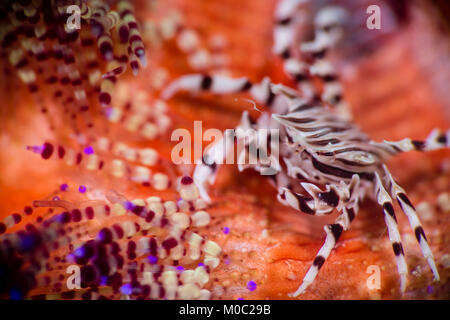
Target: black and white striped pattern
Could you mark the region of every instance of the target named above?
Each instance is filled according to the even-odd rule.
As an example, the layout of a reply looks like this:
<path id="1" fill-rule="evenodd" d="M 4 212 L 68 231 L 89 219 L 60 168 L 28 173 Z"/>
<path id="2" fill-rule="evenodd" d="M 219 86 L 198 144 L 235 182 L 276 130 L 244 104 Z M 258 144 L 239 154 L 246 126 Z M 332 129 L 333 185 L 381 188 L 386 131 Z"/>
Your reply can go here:
<path id="1" fill-rule="evenodd" d="M 303 96 L 313 100 L 320 96 L 322 101 L 336 107 L 336 111 L 347 118 L 351 117 L 348 107 L 342 97 L 343 91 L 339 78 L 332 65 L 325 57 L 330 50 L 339 40 L 342 37 L 343 29 L 342 25 L 347 18 L 348 14 L 344 9 L 336 6 L 328 6 L 320 9 L 315 19 L 313 28 L 315 36 L 313 41 L 307 42 L 301 42 L 299 48 L 300 54 L 306 56 L 308 61 L 295 55 L 296 29 L 305 27 L 308 11 L 303 9 L 308 5 L 311 5 L 308 0 L 301 1 L 295 0 L 279 1 L 275 14 L 274 41 L 273 52 L 279 55 L 283 60 L 285 73 L 296 82 Z M 314 77 L 320 78 L 323 86 L 322 93 L 319 93 L 313 82 Z"/>
<path id="2" fill-rule="evenodd" d="M 296 297 L 305 291 L 313 282 L 319 271 L 323 265 L 330 254 L 332 250 L 336 245 L 343 231 L 348 229 L 357 212 L 358 211 L 351 207 L 344 207 L 344 208 L 340 216 L 336 219 L 335 223 L 326 225 L 324 229 L 326 233 L 326 238 L 324 243 L 322 247 L 321 247 L 313 261 L 313 263 L 307 272 L 303 279 L 302 283 L 296 291 L 290 294 L 291 297 Z"/>
<path id="3" fill-rule="evenodd" d="M 407 283 L 407 276 L 408 272 L 407 265 L 405 259 L 400 233 L 398 228 L 397 221 L 391 198 L 388 193 L 385 189 L 377 171 L 375 174 L 376 179 L 375 182 L 375 189 L 376 199 L 379 204 L 383 207 L 383 211 L 386 224 L 388 228 L 388 235 L 391 242 L 395 257 L 396 258 L 398 271 L 400 275 L 400 283 L 401 293 L 405 292 Z"/>
<path id="4" fill-rule="evenodd" d="M 169 99 L 178 92 L 183 91 L 187 91 L 193 93 L 198 93 L 207 92 L 220 95 L 229 94 L 247 93 L 258 103 L 269 107 L 272 112 L 283 113 L 286 111 L 286 105 L 282 96 L 277 96 L 273 91 L 271 87 L 271 83 L 269 78 L 265 78 L 259 83 L 253 83 L 244 77 L 238 78 L 232 78 L 220 75 L 198 74 L 189 74 L 181 77 L 172 82 L 162 93 L 162 98 Z M 298 95 L 299 94 L 289 88 L 285 88 L 292 94 Z"/>
<path id="5" fill-rule="evenodd" d="M 310 5 L 310 0 L 280 0 L 275 11 L 273 34 L 273 53 L 280 56 L 283 61 L 285 73 L 296 82 L 304 97 L 312 98 L 317 95 L 314 87 L 309 69 L 310 65 L 300 60 L 295 54 L 297 33 L 298 29 L 307 24 L 308 20 L 307 12 L 301 8 Z"/>
<path id="6" fill-rule="evenodd" d="M 385 165 L 383 167 L 390 192 L 391 196 L 394 198 L 396 198 L 399 205 L 402 210 L 408 218 L 411 227 L 420 246 L 421 250 L 431 269 L 433 273 L 435 280 L 439 282 L 439 274 L 435 264 L 434 258 L 431 250 L 428 244 L 426 236 L 423 228 L 420 222 L 415 209 L 413 205 L 408 198 L 404 189 L 399 186 L 394 180 L 391 174 Z"/>
<path id="7" fill-rule="evenodd" d="M 399 141 L 385 141 L 381 144 L 377 145 L 387 150 L 392 154 L 397 154 L 401 152 L 406 152 L 414 150 L 421 151 L 430 151 L 448 147 L 446 148 L 450 147 L 450 130 L 443 132 L 438 129 L 434 129 L 424 141 L 417 140 L 413 140 L 409 138 L 404 139 Z"/>

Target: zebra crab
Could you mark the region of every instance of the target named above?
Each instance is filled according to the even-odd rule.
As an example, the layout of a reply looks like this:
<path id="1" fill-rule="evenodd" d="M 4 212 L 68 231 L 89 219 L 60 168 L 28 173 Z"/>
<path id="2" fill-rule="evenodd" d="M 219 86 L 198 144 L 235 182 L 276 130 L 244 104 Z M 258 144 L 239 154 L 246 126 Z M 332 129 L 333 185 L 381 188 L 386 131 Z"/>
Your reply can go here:
<path id="1" fill-rule="evenodd" d="M 335 222 L 325 226 L 326 238 L 298 289 L 290 296 L 295 297 L 302 293 L 313 281 L 334 247 L 343 231 L 347 230 L 357 214 L 361 201 L 367 197 L 374 199 L 382 207 L 390 241 L 395 255 L 400 279 L 401 293 L 405 292 L 408 272 L 392 200 L 397 200 L 402 210 L 407 216 L 423 254 L 433 273 L 435 281 L 439 281 L 439 274 L 428 242 L 414 207 L 408 198 L 404 189 L 398 185 L 384 163 L 394 155 L 412 150 L 427 151 L 450 146 L 450 130 L 444 133 L 434 129 L 424 142 L 406 138 L 399 141 L 374 142 L 354 124 L 338 113 L 317 101 L 314 102 L 301 98 L 295 90 L 279 84 L 272 84 L 267 78 L 258 84 L 253 84 L 245 78 L 234 79 L 221 76 L 197 75 L 186 75 L 173 82 L 163 94 L 166 99 L 181 90 L 198 91 L 209 91 L 213 93 L 235 93 L 246 91 L 258 102 L 272 105 L 272 116 L 265 112 L 255 123 L 251 120 L 247 112 L 243 113 L 239 127 L 243 129 L 253 128 L 279 129 L 280 135 L 279 154 L 281 162 L 271 156 L 270 167 L 276 175 L 272 176 L 278 188 L 278 200 L 282 203 L 310 215 L 321 215 L 330 214 L 335 209 L 340 213 Z M 205 185 L 214 183 L 216 174 L 228 151 L 224 147 L 231 144 L 218 142 L 204 154 L 203 163 L 196 165 L 193 176 L 204 200 L 210 200 Z M 261 172 L 268 169 L 267 165 L 259 163 L 255 165 L 245 165 Z M 298 192 L 291 181 L 297 181 L 303 188 L 304 192 Z M 278 147 L 272 140 L 270 148 Z M 223 139 L 235 139 L 226 135 Z M 318 185 L 325 186 L 324 191 Z M 242 171 L 245 166 L 239 165 Z"/>
<path id="2" fill-rule="evenodd" d="M 351 115 L 342 96 L 340 83 L 332 65 L 325 58 L 326 53 L 340 39 L 345 13 L 338 7 L 326 7 L 319 12 L 315 24 L 315 40 L 300 44 L 301 50 L 311 58 L 305 63 L 292 54 L 292 33 L 298 23 L 298 13 L 304 0 L 281 0 L 275 14 L 274 41 L 273 51 L 283 60 L 285 73 L 296 82 L 300 91 L 278 84 L 273 84 L 267 77 L 259 83 L 252 83 L 246 78 L 233 78 L 217 75 L 194 74 L 182 76 L 170 84 L 161 95 L 167 100 L 179 91 L 225 94 L 247 93 L 258 103 L 269 107 L 270 113 L 265 112 L 254 122 L 245 111 L 238 127 L 244 131 L 250 129 L 279 129 L 279 145 L 267 130 L 266 154 L 270 152 L 270 164 L 260 162 L 252 165 L 239 165 L 239 170 L 251 167 L 265 176 L 270 170 L 278 192 L 278 201 L 308 215 L 326 215 L 336 210 L 340 213 L 334 223 L 325 226 L 326 238 L 297 290 L 289 295 L 294 298 L 305 291 L 313 282 L 343 232 L 348 229 L 358 213 L 360 204 L 367 196 L 381 205 L 400 276 L 400 289 L 403 294 L 406 289 L 408 271 L 393 203 L 395 199 L 409 221 L 423 254 L 433 273 L 435 281 L 439 281 L 439 274 L 425 234 L 413 205 L 408 198 L 405 191 L 394 179 L 385 164 L 392 157 L 400 153 L 414 150 L 421 151 L 430 151 L 450 146 L 450 129 L 443 133 L 435 128 L 423 142 L 408 138 L 398 141 L 374 142 L 350 120 Z M 228 135 L 207 150 L 202 162 L 196 166 L 193 176 L 203 198 L 208 201 L 207 184 L 213 184 L 218 170 L 234 141 L 247 138 L 237 131 L 236 135 Z M 311 80 L 314 76 L 320 79 L 323 85 L 322 95 L 315 92 Z M 248 156 L 245 147 L 238 155 L 238 159 Z M 243 143 L 247 146 L 256 142 L 249 139 Z"/>

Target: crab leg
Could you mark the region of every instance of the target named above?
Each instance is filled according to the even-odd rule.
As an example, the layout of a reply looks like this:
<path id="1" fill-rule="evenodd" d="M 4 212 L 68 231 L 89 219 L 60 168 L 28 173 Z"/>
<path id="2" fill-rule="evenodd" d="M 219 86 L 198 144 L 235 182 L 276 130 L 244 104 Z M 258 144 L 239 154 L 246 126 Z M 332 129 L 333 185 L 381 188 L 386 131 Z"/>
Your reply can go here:
<path id="1" fill-rule="evenodd" d="M 351 118 L 351 114 L 346 103 L 343 101 L 342 96 L 343 89 L 338 76 L 333 65 L 325 58 L 327 53 L 338 41 L 341 37 L 343 32 L 342 22 L 346 20 L 348 14 L 343 8 L 332 6 L 328 6 L 319 11 L 315 19 L 315 37 L 313 41 L 300 44 L 300 49 L 302 53 L 311 55 L 313 60 L 309 69 L 310 75 L 319 77 L 323 83 L 323 91 L 321 95 L 322 101 L 326 102 L 335 107 L 337 112 L 349 120 Z"/>
<path id="2" fill-rule="evenodd" d="M 284 69 L 287 75 L 294 80 L 305 97 L 312 99 L 319 95 L 312 81 L 313 76 L 318 77 L 323 83 L 323 91 L 321 95 L 321 100 L 335 106 L 337 111 L 347 119 L 351 119 L 351 114 L 346 103 L 342 100 L 342 87 L 340 83 L 339 78 L 332 64 L 326 59 L 326 55 L 330 48 L 333 47 L 342 36 L 342 21 L 345 21 L 348 14 L 344 9 L 334 6 L 329 6 L 324 8 L 319 11 L 314 21 L 315 37 L 313 41 L 300 43 L 300 51 L 304 54 L 308 55 L 312 61 L 308 63 L 301 61 L 298 57 L 294 57 L 292 48 L 295 37 L 295 29 L 300 27 L 300 21 L 305 19 L 300 10 L 295 11 L 299 5 L 307 3 L 309 1 L 281 1 L 277 7 L 276 16 L 276 24 L 274 28 L 274 44 L 273 51 L 282 57 L 284 64 Z M 286 8 L 290 8 L 289 12 Z"/>
<path id="3" fill-rule="evenodd" d="M 320 269 L 323 265 L 330 254 L 333 248 L 335 247 L 338 240 L 343 231 L 348 229 L 350 224 L 356 216 L 357 210 L 352 207 L 344 207 L 342 213 L 336 220 L 334 224 L 329 224 L 324 227 L 326 233 L 326 237 L 325 241 L 323 245 L 317 254 L 314 260 L 312 266 L 308 270 L 304 278 L 302 283 L 294 293 L 288 295 L 292 297 L 296 297 L 302 293 L 312 284 L 318 273 Z"/>
<path id="4" fill-rule="evenodd" d="M 447 147 L 450 147 L 450 130 L 443 132 L 438 129 L 434 129 L 425 140 L 426 141 L 414 140 L 408 138 L 398 141 L 385 141 L 382 143 L 373 143 L 390 150 L 392 154 L 396 154 L 401 152 L 405 152 L 414 150 L 421 151 L 428 151 L 435 150 Z"/>
<path id="5" fill-rule="evenodd" d="M 206 190 L 206 183 L 213 184 L 215 180 L 218 170 L 218 165 L 222 164 L 227 154 L 234 146 L 234 135 L 232 135 L 229 130 L 225 131 L 225 136 L 206 151 L 202 159 L 202 163 L 198 164 L 195 168 L 193 175 L 193 178 L 199 190 L 201 196 L 205 201 L 210 202 L 211 200 Z"/>
<path id="6" fill-rule="evenodd" d="M 383 186 L 378 171 L 375 174 L 375 187 L 376 197 L 379 204 L 382 205 L 384 214 L 385 222 L 388 228 L 388 233 L 390 241 L 391 241 L 393 250 L 396 257 L 398 271 L 400 275 L 400 280 L 401 292 L 404 293 L 406 289 L 408 269 L 405 259 L 400 233 L 398 227 L 394 209 L 392 204 L 392 200 L 388 193 Z"/>
<path id="7" fill-rule="evenodd" d="M 275 13 L 275 25 L 273 29 L 273 46 L 272 51 L 282 59 L 285 73 L 296 82 L 298 87 L 302 92 L 304 96 L 311 98 L 316 95 L 314 86 L 312 82 L 309 65 L 303 62 L 298 58 L 294 56 L 294 49 L 296 42 L 296 32 L 304 23 L 306 17 L 300 8 L 303 5 L 307 4 L 310 0 L 283 0 L 278 3 Z"/>
<path id="8" fill-rule="evenodd" d="M 274 93 L 272 89 L 272 83 L 268 77 L 264 78 L 260 83 L 253 83 L 244 77 L 239 78 L 235 78 L 219 75 L 197 74 L 190 74 L 182 76 L 170 83 L 162 93 L 162 98 L 167 100 L 180 91 L 186 91 L 193 93 L 207 92 L 220 95 L 229 94 L 248 93 L 258 103 L 268 106 L 273 112 L 284 113 L 286 109 L 286 103 L 283 98 Z M 298 93 L 294 90 L 289 88 L 285 88 L 290 94 L 298 97 Z"/>
<path id="9" fill-rule="evenodd" d="M 394 180 L 391 174 L 385 165 L 383 165 L 386 177 L 390 186 L 390 192 L 392 196 L 396 198 L 402 210 L 407 216 L 411 227 L 414 231 L 415 235 L 420 247 L 422 252 L 428 263 L 433 273 L 435 281 L 439 281 L 440 277 L 436 266 L 432 252 L 428 244 L 427 239 L 416 212 L 414 207 L 406 195 L 405 190 L 398 185 Z"/>
<path id="10" fill-rule="evenodd" d="M 289 59 L 295 39 L 295 31 L 301 23 L 302 17 L 300 14 L 299 7 L 309 2 L 309 0 L 280 0 L 277 6 L 274 14 L 275 24 L 273 30 L 273 52 L 285 59 Z"/>
<path id="11" fill-rule="evenodd" d="M 326 192 L 321 191 L 318 187 L 308 183 L 302 183 L 302 185 L 315 200 L 315 206 L 318 207 L 318 201 L 324 203 L 323 207 L 329 206 L 330 213 L 335 207 L 342 212 L 336 220 L 334 224 L 329 224 L 324 227 L 326 234 L 326 238 L 324 243 L 314 259 L 313 264 L 308 270 L 304 278 L 302 283 L 296 291 L 290 294 L 291 297 L 295 297 L 304 292 L 309 285 L 312 284 L 320 269 L 328 257 L 335 246 L 342 232 L 348 229 L 351 223 L 354 219 L 359 209 L 359 199 L 361 195 L 354 191 L 360 186 L 360 180 L 359 176 L 355 174 L 348 185 L 342 184 L 339 190 L 331 187 L 327 184 Z"/>
<path id="12" fill-rule="evenodd" d="M 292 207 L 297 210 L 310 215 L 320 215 L 322 214 L 317 214 L 315 209 L 313 205 L 314 202 L 312 198 L 299 193 L 297 193 L 285 187 L 279 189 L 279 193 L 277 197 L 280 202 L 284 204 Z M 332 209 L 327 212 L 330 213 Z"/>

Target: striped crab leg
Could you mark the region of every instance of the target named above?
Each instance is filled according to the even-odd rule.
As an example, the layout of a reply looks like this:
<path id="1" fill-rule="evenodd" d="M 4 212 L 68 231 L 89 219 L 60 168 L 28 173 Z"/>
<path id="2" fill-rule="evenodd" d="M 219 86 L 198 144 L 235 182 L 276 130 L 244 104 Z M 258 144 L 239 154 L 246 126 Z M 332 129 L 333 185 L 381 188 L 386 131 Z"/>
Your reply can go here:
<path id="1" fill-rule="evenodd" d="M 337 111 L 347 118 L 351 118 L 351 115 L 346 104 L 342 98 L 342 88 L 337 74 L 333 66 L 326 58 L 327 52 L 338 42 L 342 35 L 343 31 L 342 23 L 346 20 L 348 13 L 342 8 L 335 6 L 327 6 L 320 10 L 315 18 L 314 25 L 315 39 L 309 42 L 302 42 L 300 45 L 300 52 L 304 55 L 309 57 L 309 61 L 294 56 L 293 51 L 295 36 L 295 30 L 301 26 L 306 18 L 300 8 L 308 4 L 308 0 L 297 1 L 295 0 L 286 0 L 279 3 L 275 14 L 274 41 L 273 51 L 283 59 L 285 73 L 296 82 L 303 95 L 311 99 L 317 98 L 319 94 L 313 83 L 313 77 L 318 77 L 323 83 L 323 91 L 320 98 L 331 105 L 336 107 Z"/>
<path id="2" fill-rule="evenodd" d="M 298 87 L 304 95 L 311 98 L 316 94 L 314 86 L 311 80 L 311 76 L 308 64 L 303 62 L 297 57 L 295 57 L 296 33 L 299 28 L 305 23 L 306 17 L 301 7 L 309 4 L 309 0 L 283 0 L 278 3 L 274 16 L 275 22 L 273 30 L 273 46 L 272 50 L 274 54 L 279 55 L 283 62 L 283 67 L 286 74 L 296 82 Z"/>
<path id="3" fill-rule="evenodd" d="M 292 53 L 292 50 L 295 43 L 295 34 L 296 30 L 302 23 L 302 17 L 299 10 L 301 6 L 307 4 L 310 0 L 283 0 L 279 1 L 274 14 L 275 25 L 273 29 L 273 45 L 272 52 L 279 55 L 284 59 L 289 59 Z"/>
<path id="4" fill-rule="evenodd" d="M 308 270 L 304 278 L 302 283 L 295 292 L 289 294 L 290 297 L 296 297 L 302 293 L 312 284 L 318 273 L 321 268 L 330 254 L 332 250 L 336 245 L 343 231 L 348 230 L 350 224 L 354 219 L 357 213 L 357 207 L 350 206 L 348 207 L 344 207 L 341 214 L 336 220 L 335 223 L 326 225 L 324 229 L 326 233 L 326 238 L 324 243 L 321 248 L 318 252 L 314 260 L 312 266 Z"/>
<path id="5" fill-rule="evenodd" d="M 385 165 L 382 166 L 385 172 L 385 176 L 388 181 L 390 188 L 390 192 L 392 196 L 396 198 L 402 211 L 407 215 L 410 225 L 414 232 L 422 252 L 430 267 L 433 273 L 435 281 L 439 281 L 440 277 L 436 266 L 432 252 L 428 244 L 426 236 L 416 212 L 415 208 L 406 195 L 405 190 L 396 183 Z"/>
<path id="6" fill-rule="evenodd" d="M 288 295 L 292 297 L 296 297 L 302 293 L 312 284 L 318 273 L 333 249 L 336 245 L 339 238 L 343 231 L 348 230 L 349 226 L 356 216 L 359 208 L 359 194 L 352 192 L 360 186 L 360 179 L 358 175 L 354 174 L 348 185 L 343 185 L 339 188 L 331 188 L 328 184 L 325 193 L 311 183 L 302 183 L 302 185 L 312 197 L 315 206 L 311 206 L 311 202 L 308 203 L 300 201 L 299 194 L 295 194 L 299 205 L 298 209 L 308 214 L 313 214 L 322 215 L 330 212 L 336 207 L 341 213 L 333 224 L 329 224 L 324 227 L 326 234 L 326 238 L 324 243 L 313 261 L 312 265 L 308 270 L 304 278 L 302 283 L 295 292 Z M 318 208 L 318 202 L 321 202 L 321 211 L 315 211 L 314 209 Z M 306 207 L 311 211 L 305 210 L 305 204 L 310 206 Z M 284 188 L 285 196 L 288 189 Z M 287 195 L 285 201 L 289 203 Z M 290 194 L 294 194 L 290 190 Z"/>
<path id="7" fill-rule="evenodd" d="M 395 153 L 406 152 L 414 150 L 421 151 L 428 151 L 435 150 L 443 148 L 450 147 L 450 130 L 443 132 L 438 129 L 434 129 L 424 141 L 418 140 L 413 140 L 409 138 L 404 139 L 399 141 L 385 141 L 382 143 L 373 143 L 375 144 L 393 149 L 392 152 Z"/>
<path id="8" fill-rule="evenodd" d="M 215 94 L 229 94 L 248 93 L 257 102 L 270 108 L 272 112 L 281 113 L 285 113 L 287 108 L 285 98 L 280 96 L 274 89 L 274 86 L 268 77 L 264 78 L 260 83 L 254 83 L 250 81 L 245 77 L 235 78 L 220 75 L 198 74 L 188 74 L 180 77 L 167 86 L 160 96 L 164 99 L 167 100 L 180 91 L 187 91 L 191 93 L 198 93 L 207 92 Z M 293 97 L 300 98 L 299 93 L 293 89 L 283 86 L 283 91 Z"/>
<path id="9" fill-rule="evenodd" d="M 195 182 L 203 199 L 209 202 L 210 198 L 207 193 L 205 185 L 214 183 L 216 175 L 218 171 L 219 165 L 223 164 L 226 158 L 226 163 L 230 163 L 228 155 L 234 150 L 234 145 L 236 139 L 238 143 L 238 152 L 237 157 L 239 170 L 241 171 L 249 167 L 251 167 L 265 175 L 271 175 L 274 173 L 268 173 L 267 168 L 258 166 L 258 163 L 252 164 L 247 164 L 246 157 L 249 156 L 246 149 L 253 150 L 248 144 L 255 143 L 259 143 L 262 137 L 253 135 L 254 129 L 258 124 L 253 124 L 249 116 L 248 112 L 245 111 L 242 115 L 240 123 L 237 127 L 236 131 L 227 129 L 224 133 L 224 137 L 212 146 L 208 148 L 202 158 L 202 160 L 195 168 L 193 176 Z M 276 173 L 281 171 L 277 159 L 271 159 L 271 164 L 275 163 L 275 168 L 271 167 Z M 259 150 L 259 157 L 263 151 L 267 157 L 267 150 Z M 246 132 L 250 132 L 249 140 L 246 142 Z M 272 143 L 272 150 L 276 148 Z"/>
<path id="10" fill-rule="evenodd" d="M 326 190 L 323 191 L 314 184 L 301 182 L 301 186 L 306 190 L 309 195 L 306 195 L 292 191 L 289 187 L 282 187 L 279 189 L 278 200 L 282 203 L 290 206 L 297 210 L 310 215 L 315 215 L 319 216 L 329 214 L 336 208 L 340 208 L 342 204 L 348 202 L 349 194 L 340 192 L 337 187 L 327 184 L 326 186 Z M 353 189 L 359 182 L 359 177 L 355 174 L 348 189 Z"/>
<path id="11" fill-rule="evenodd" d="M 313 199 L 303 194 L 295 192 L 288 188 L 282 187 L 284 188 L 280 188 L 279 193 L 277 197 L 280 202 L 286 205 L 288 205 L 297 210 L 310 215 L 316 215 L 315 206 L 311 203 Z"/>
<path id="12" fill-rule="evenodd" d="M 310 76 L 317 76 L 323 83 L 323 91 L 320 98 L 336 108 L 337 112 L 349 119 L 351 118 L 351 114 L 345 101 L 342 99 L 343 89 L 338 76 L 334 67 L 326 58 L 327 52 L 341 39 L 343 32 L 343 24 L 348 16 L 348 12 L 337 6 L 327 6 L 320 10 L 317 15 L 314 22 L 315 34 L 314 40 L 310 42 L 305 42 L 300 45 L 300 49 L 303 54 L 311 55 L 313 60 L 309 68 Z"/>
<path id="13" fill-rule="evenodd" d="M 408 269 L 405 259 L 403 247 L 401 241 L 401 236 L 399 231 L 394 209 L 392 204 L 392 200 L 387 191 L 385 190 L 378 172 L 375 172 L 375 192 L 377 201 L 383 208 L 385 222 L 388 228 L 388 233 L 396 259 L 398 271 L 400 275 L 400 284 L 401 292 L 404 293 L 406 289 Z"/>
<path id="14" fill-rule="evenodd" d="M 230 134 L 230 131 L 227 130 L 224 137 L 205 152 L 202 159 L 202 162 L 196 166 L 193 175 L 193 179 L 196 185 L 199 190 L 200 195 L 205 201 L 210 202 L 211 200 L 207 192 L 206 188 L 206 184 L 213 184 L 215 180 L 218 170 L 218 165 L 222 164 L 226 156 L 230 149 L 234 147 L 234 135 Z"/>

